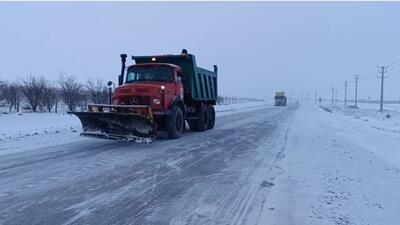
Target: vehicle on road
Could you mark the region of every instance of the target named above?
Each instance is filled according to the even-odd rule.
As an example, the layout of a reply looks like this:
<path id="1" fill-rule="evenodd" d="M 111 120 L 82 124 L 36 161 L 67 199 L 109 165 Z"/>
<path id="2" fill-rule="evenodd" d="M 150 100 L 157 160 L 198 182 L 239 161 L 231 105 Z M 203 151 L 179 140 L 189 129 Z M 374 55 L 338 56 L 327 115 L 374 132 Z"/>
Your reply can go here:
<path id="1" fill-rule="evenodd" d="M 181 54 L 173 55 L 131 56 L 136 63 L 126 67 L 126 54 L 120 54 L 122 64 L 121 72 L 118 78 L 118 86 L 115 90 L 112 99 L 112 104 L 108 105 L 102 104 L 90 104 L 86 112 L 69 112 L 80 118 L 83 128 L 81 135 L 95 137 L 141 142 L 151 142 L 156 138 L 158 129 L 166 131 L 168 138 L 177 138 L 181 136 L 185 129 L 186 120 L 191 131 L 203 131 L 213 128 L 215 123 L 215 111 L 214 107 L 218 95 L 217 77 L 218 69 L 215 64 L 212 71 L 197 67 L 194 55 L 188 53 L 184 48 Z"/>
<path id="2" fill-rule="evenodd" d="M 275 106 L 286 106 L 287 104 L 287 99 L 284 92 L 282 91 L 278 91 L 280 92 L 276 92 L 276 94 L 274 98 L 275 100 Z"/>

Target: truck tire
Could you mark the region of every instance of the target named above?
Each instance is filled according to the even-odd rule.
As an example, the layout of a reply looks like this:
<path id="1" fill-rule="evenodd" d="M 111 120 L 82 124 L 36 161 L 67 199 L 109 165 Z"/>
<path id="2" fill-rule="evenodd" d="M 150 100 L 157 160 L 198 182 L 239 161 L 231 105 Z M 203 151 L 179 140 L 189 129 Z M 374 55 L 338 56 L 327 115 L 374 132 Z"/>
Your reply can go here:
<path id="1" fill-rule="evenodd" d="M 196 113 L 197 119 L 189 121 L 189 126 L 191 131 L 204 131 L 208 129 L 209 119 L 209 111 L 208 111 L 206 106 L 202 105 L 201 104 L 198 108 Z"/>
<path id="2" fill-rule="evenodd" d="M 173 139 L 177 138 L 181 136 L 184 130 L 184 126 L 185 126 L 184 120 L 183 113 L 180 107 L 176 106 L 174 106 L 172 110 L 172 114 L 171 115 L 167 117 L 166 125 L 167 135 L 168 133 L 168 138 Z"/>
<path id="3" fill-rule="evenodd" d="M 209 114 L 209 118 L 208 129 L 213 129 L 213 128 L 215 124 L 215 112 L 214 105 L 213 107 L 212 105 L 208 107 Z"/>
<path id="4" fill-rule="evenodd" d="M 193 132 L 199 131 L 197 124 L 197 120 L 189 120 L 188 122 L 190 130 L 191 131 L 195 131 Z"/>

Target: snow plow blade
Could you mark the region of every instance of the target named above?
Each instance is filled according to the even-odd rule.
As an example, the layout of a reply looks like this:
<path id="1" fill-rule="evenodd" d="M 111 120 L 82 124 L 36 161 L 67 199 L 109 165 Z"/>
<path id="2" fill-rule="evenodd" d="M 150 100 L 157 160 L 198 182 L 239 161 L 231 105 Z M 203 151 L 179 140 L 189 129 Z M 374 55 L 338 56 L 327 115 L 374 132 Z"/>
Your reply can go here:
<path id="1" fill-rule="evenodd" d="M 151 109 L 146 106 L 123 106 L 101 105 L 89 105 L 89 110 L 86 112 L 68 112 L 77 116 L 81 121 L 83 129 L 82 136 L 129 141 L 141 143 L 151 143 L 156 138 L 157 128 L 154 122 L 153 123 Z M 110 111 L 104 111 L 104 109 L 108 109 Z"/>

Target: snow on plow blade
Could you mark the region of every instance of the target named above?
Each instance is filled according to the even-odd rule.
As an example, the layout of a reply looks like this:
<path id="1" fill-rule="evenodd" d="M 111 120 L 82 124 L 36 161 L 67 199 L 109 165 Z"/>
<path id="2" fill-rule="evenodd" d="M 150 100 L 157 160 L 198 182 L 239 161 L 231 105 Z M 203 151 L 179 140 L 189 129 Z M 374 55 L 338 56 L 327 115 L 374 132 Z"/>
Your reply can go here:
<path id="1" fill-rule="evenodd" d="M 82 136 L 112 139 L 130 141 L 144 143 L 142 142 L 151 143 L 156 137 L 156 126 L 152 119 L 151 109 L 146 106 L 123 106 L 101 105 L 88 105 L 88 112 L 68 112 L 77 116 L 81 121 L 83 129 Z M 104 109 L 108 109 L 110 111 L 105 111 Z"/>

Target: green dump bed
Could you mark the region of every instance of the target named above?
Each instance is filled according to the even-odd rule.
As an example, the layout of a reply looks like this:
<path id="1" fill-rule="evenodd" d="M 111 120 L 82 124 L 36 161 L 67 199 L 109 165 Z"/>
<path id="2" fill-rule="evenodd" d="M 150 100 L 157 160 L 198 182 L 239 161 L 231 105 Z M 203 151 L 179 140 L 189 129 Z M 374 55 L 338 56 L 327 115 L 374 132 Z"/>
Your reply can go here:
<path id="1" fill-rule="evenodd" d="M 196 66 L 195 56 L 190 54 L 182 54 L 180 55 L 171 55 L 149 56 L 132 56 L 132 59 L 135 60 L 136 64 L 149 63 L 167 63 L 176 65 L 181 67 L 183 74 L 183 82 L 185 89 L 185 99 L 189 98 L 190 100 L 201 101 L 209 101 L 215 104 L 218 95 L 217 76 L 217 66 L 214 65 L 214 71 L 210 71 Z"/>

